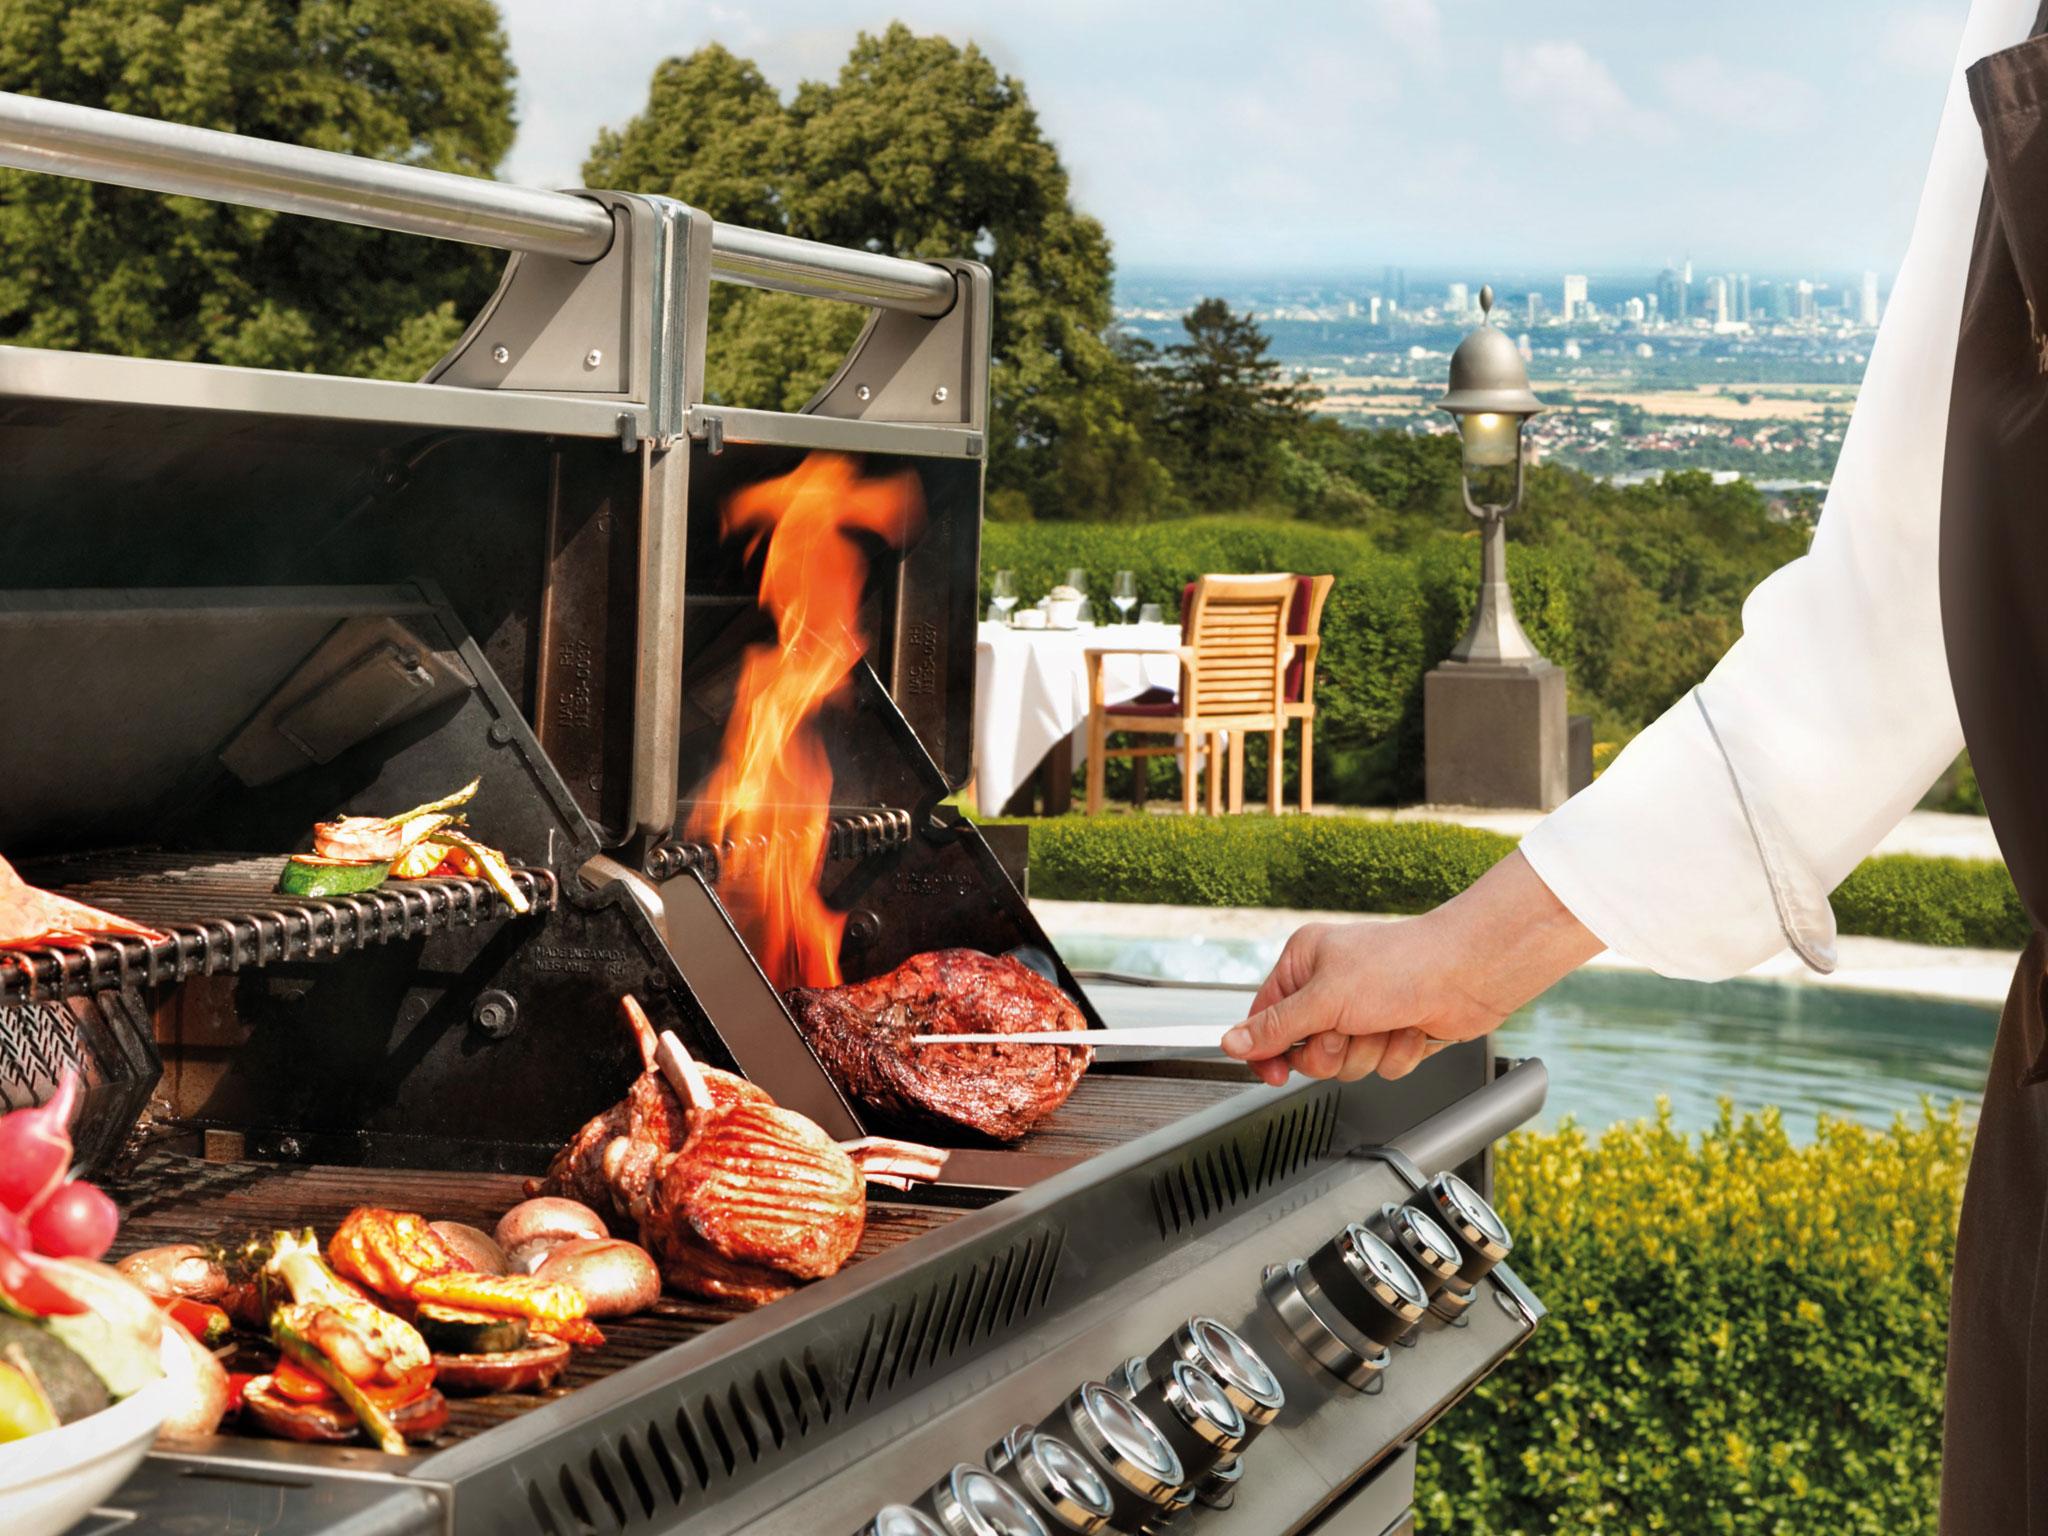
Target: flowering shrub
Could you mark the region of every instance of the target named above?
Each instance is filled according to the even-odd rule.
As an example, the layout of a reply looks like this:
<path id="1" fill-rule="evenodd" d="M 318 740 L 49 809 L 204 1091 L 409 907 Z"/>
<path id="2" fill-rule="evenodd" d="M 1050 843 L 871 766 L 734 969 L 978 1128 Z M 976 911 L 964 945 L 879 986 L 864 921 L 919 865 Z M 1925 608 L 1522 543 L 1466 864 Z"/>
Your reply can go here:
<path id="1" fill-rule="evenodd" d="M 1480 1387 L 1422 1442 L 1419 1502 L 1425 1531 L 1473 1536 L 1565 1531 L 1897 1536 L 1935 1530 L 1949 1270 L 1970 1134 L 1958 1106 L 1882 1132 L 1825 1120 L 1813 1145 L 1793 1145 L 1775 1112 L 1733 1119 L 1696 1138 L 1676 1132 L 1664 1106 L 1656 1119 L 1617 1127 L 1595 1140 L 1575 1125 L 1510 1137 L 1499 1161 L 1498 1202 L 1517 1240 L 1512 1263 L 1552 1311 L 1524 1353 Z"/>

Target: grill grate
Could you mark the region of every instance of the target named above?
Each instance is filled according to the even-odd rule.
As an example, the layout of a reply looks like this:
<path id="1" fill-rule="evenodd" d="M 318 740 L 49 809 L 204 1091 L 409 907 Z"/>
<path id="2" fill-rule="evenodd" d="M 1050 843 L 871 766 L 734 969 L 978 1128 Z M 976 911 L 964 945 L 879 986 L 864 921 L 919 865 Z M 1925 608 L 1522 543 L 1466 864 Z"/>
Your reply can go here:
<path id="1" fill-rule="evenodd" d="M 835 813 L 828 821 L 826 857 L 836 860 L 857 860 L 907 844 L 914 834 L 910 813 L 894 807 Z M 657 845 L 645 856 L 644 869 L 649 878 L 664 879 L 694 871 L 715 884 L 725 863 L 752 849 L 732 840 L 717 845 L 676 840 Z"/>
<path id="2" fill-rule="evenodd" d="M 106 1187 L 125 1211 L 114 1258 L 143 1248 L 178 1242 L 235 1242 L 250 1233 L 313 1226 L 324 1240 L 355 1205 L 374 1204 L 492 1229 L 501 1213 L 523 1197 L 522 1180 L 515 1175 L 207 1162 L 177 1154 L 155 1153 Z M 547 1392 L 452 1398 L 450 1422 L 442 1443 L 466 1439 L 743 1314 L 745 1308 L 664 1295 L 648 1313 L 603 1323 L 606 1345 L 576 1352 L 560 1384 Z M 856 1263 L 949 1223 L 964 1211 L 872 1200 Z M 684 1458 L 696 1464 L 686 1476 L 665 1445 L 613 1474 L 612 1491 L 645 1505 L 655 1482 L 673 1487 L 686 1481 L 702 1487 L 708 1470 L 686 1440 Z M 802 1384 L 786 1379 L 766 1420 L 755 1420 L 770 1400 L 770 1383 L 756 1383 L 763 1404 L 751 1414 L 735 1411 L 737 1422 L 791 1423 L 822 1423 L 833 1410 L 816 1383 Z M 710 1433 L 730 1441 L 734 1465 L 748 1457 L 746 1441 L 720 1417 Z M 715 1440 L 701 1449 L 722 1462 Z"/>
<path id="3" fill-rule="evenodd" d="M 332 957 L 386 942 L 490 922 L 512 915 L 507 905 L 484 881 L 462 878 L 391 882 L 363 895 L 335 898 L 291 898 L 275 892 L 282 856 L 127 851 L 70 858 L 23 868 L 25 879 L 165 932 L 165 940 L 107 939 L 71 946 L 31 948 L 0 956 L 0 1006 L 153 984 L 271 964 Z M 559 896 L 554 875 L 547 870 L 517 869 L 512 875 L 538 912 L 552 910 Z"/>

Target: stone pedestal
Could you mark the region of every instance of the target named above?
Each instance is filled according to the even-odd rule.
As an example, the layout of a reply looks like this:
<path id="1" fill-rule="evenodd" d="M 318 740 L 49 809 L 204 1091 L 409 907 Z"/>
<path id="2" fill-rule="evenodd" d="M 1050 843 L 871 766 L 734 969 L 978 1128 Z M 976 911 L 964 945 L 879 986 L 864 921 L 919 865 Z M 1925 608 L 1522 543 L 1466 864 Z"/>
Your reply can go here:
<path id="1" fill-rule="evenodd" d="M 1425 676 L 1425 756 L 1426 798 L 1431 804 L 1551 810 L 1568 798 L 1566 680 L 1563 670 L 1545 659 L 1507 665 L 1448 661 Z"/>

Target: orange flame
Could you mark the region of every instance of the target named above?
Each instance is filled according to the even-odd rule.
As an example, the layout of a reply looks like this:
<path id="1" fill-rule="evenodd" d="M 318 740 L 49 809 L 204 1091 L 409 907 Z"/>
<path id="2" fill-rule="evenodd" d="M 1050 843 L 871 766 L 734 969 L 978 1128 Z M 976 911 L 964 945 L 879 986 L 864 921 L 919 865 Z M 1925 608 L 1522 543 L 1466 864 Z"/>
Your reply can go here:
<path id="1" fill-rule="evenodd" d="M 751 646 L 743 661 L 721 759 L 688 826 L 690 837 L 738 850 L 726 861 L 730 878 L 720 893 L 771 981 L 779 988 L 840 984 L 839 950 L 845 918 L 827 907 L 820 892 L 833 778 L 815 718 L 868 648 L 857 624 L 868 564 L 855 534 L 866 533 L 899 550 L 922 529 L 924 510 L 919 482 L 912 471 L 881 479 L 861 479 L 856 461 L 844 455 L 814 452 L 786 476 L 747 487 L 730 498 L 723 511 L 722 534 L 748 537 L 749 559 L 766 544 L 758 601 L 776 622 L 778 644 Z"/>

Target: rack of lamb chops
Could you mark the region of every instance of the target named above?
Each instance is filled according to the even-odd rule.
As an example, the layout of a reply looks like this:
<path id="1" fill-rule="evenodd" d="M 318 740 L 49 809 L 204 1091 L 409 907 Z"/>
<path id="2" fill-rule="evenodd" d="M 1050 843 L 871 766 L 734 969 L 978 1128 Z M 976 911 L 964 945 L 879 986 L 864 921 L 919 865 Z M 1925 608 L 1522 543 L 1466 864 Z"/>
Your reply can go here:
<path id="1" fill-rule="evenodd" d="M 852 1256 L 865 1227 L 865 1183 L 903 1189 L 937 1178 L 947 1154 L 941 1150 L 875 1136 L 837 1144 L 805 1116 L 777 1105 L 762 1089 L 733 1074 L 697 1064 L 673 1032 L 656 1033 L 636 999 L 627 996 L 621 1004 L 641 1050 L 644 1069 L 622 1101 L 585 1124 L 555 1156 L 543 1180 L 529 1182 L 528 1194 L 564 1196 L 592 1207 L 616 1231 L 633 1232 L 657 1260 L 666 1283 L 689 1294 L 765 1302 L 785 1294 L 799 1282 L 834 1274 Z"/>

